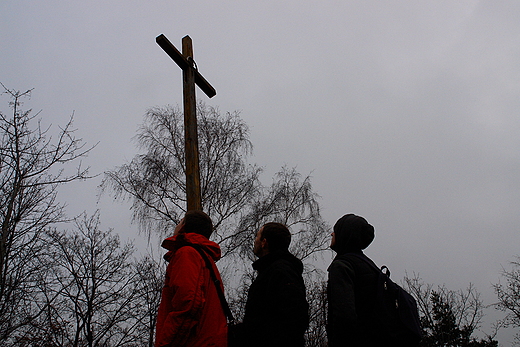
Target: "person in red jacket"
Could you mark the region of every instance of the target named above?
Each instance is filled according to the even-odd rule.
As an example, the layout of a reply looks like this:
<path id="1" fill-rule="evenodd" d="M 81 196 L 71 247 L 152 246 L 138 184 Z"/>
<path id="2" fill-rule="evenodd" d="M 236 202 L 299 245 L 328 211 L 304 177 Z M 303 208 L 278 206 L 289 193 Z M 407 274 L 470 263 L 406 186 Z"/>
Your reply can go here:
<path id="1" fill-rule="evenodd" d="M 157 318 L 155 347 L 170 346 L 187 346 L 191 347 L 204 346 L 227 347 L 227 321 L 215 285 L 210 276 L 210 272 L 196 247 L 203 251 L 209 258 L 214 271 L 220 281 L 220 275 L 214 262 L 220 259 L 221 253 L 219 245 L 209 240 L 213 227 L 210 217 L 201 211 L 188 211 L 176 228 L 173 236 L 165 239 L 161 245 L 168 250 L 164 257 L 169 263 L 167 268 L 163 290 Z"/>

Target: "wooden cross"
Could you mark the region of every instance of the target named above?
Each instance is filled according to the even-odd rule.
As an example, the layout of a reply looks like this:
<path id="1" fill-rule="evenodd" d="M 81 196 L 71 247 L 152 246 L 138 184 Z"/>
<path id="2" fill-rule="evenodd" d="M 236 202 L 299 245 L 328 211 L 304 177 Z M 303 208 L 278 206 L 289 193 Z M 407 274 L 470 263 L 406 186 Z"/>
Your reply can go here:
<path id="1" fill-rule="evenodd" d="M 193 59 L 193 52 L 192 41 L 189 36 L 185 36 L 182 40 L 182 55 L 162 33 L 156 39 L 157 44 L 172 58 L 183 71 L 183 88 L 184 110 L 185 148 L 186 180 L 187 206 L 187 211 L 192 210 L 202 210 L 200 183 L 198 143 L 196 109 L 195 84 L 210 98 L 216 95 L 216 91 L 198 71 Z"/>

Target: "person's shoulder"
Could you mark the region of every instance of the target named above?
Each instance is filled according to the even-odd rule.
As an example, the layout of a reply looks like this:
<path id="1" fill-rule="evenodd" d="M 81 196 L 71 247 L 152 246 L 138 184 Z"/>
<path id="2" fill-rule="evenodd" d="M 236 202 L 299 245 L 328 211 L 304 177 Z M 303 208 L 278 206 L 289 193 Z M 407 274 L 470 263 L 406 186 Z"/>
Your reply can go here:
<path id="1" fill-rule="evenodd" d="M 178 248 L 172 256 L 169 261 L 167 271 L 170 272 L 176 272 L 180 271 L 183 272 L 190 271 L 194 271 L 204 266 L 204 262 L 200 254 L 193 247 L 187 246 L 183 246 Z"/>
<path id="2" fill-rule="evenodd" d="M 343 255 L 335 258 L 331 263 L 328 268 L 328 272 L 340 272 L 344 271 L 353 272 L 354 270 L 356 260 L 352 257 L 344 256 Z"/>
<path id="3" fill-rule="evenodd" d="M 272 274 L 281 274 L 295 276 L 301 276 L 303 272 L 303 263 L 297 258 L 291 254 L 276 259 L 270 266 L 269 269 Z"/>
<path id="4" fill-rule="evenodd" d="M 290 269 L 294 268 L 295 264 L 295 263 L 288 259 L 283 258 L 279 258 L 272 262 L 270 266 L 271 269 Z"/>
<path id="5" fill-rule="evenodd" d="M 197 260 L 200 258 L 201 260 L 201 256 L 199 253 L 194 247 L 187 245 L 180 247 L 176 252 L 174 257 L 178 258 L 189 259 Z"/>
<path id="6" fill-rule="evenodd" d="M 285 264 L 289 266 L 296 267 L 300 267 L 304 264 L 303 263 L 300 259 L 291 253 L 289 252 L 284 252 L 279 254 L 277 259 L 276 261 L 281 264 Z"/>
<path id="7" fill-rule="evenodd" d="M 363 253 L 344 253 L 346 254 L 338 255 L 334 260 L 334 261 L 338 261 L 346 263 L 355 264 L 357 264 L 371 262 L 370 258 L 369 258 Z"/>

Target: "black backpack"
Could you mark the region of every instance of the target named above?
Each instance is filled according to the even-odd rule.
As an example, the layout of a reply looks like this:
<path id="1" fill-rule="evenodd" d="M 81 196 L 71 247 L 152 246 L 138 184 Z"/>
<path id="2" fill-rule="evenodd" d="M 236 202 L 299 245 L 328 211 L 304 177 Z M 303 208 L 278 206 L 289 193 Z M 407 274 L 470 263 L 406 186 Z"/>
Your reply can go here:
<path id="1" fill-rule="evenodd" d="M 387 346 L 413 347 L 418 346 L 422 336 L 422 332 L 416 300 L 406 291 L 390 279 L 390 271 L 386 266 L 382 266 L 380 270 L 366 255 L 351 253 L 350 255 L 362 260 L 373 268 L 378 274 L 376 307 L 381 325 L 384 329 L 385 338 L 388 342 Z"/>

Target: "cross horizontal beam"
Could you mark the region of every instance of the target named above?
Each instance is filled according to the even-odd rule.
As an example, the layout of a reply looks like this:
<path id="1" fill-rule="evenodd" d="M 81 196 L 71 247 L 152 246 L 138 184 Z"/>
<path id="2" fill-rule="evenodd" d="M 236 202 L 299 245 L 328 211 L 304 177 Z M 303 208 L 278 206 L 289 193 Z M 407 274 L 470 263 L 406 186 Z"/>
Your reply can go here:
<path id="1" fill-rule="evenodd" d="M 156 42 L 178 65 L 184 71 L 189 68 L 193 67 L 193 63 L 189 61 L 185 58 L 165 36 L 162 34 L 156 37 Z M 198 71 L 199 70 L 194 69 L 195 82 L 204 93 L 210 98 L 216 95 L 216 91 L 210 84 Z"/>

